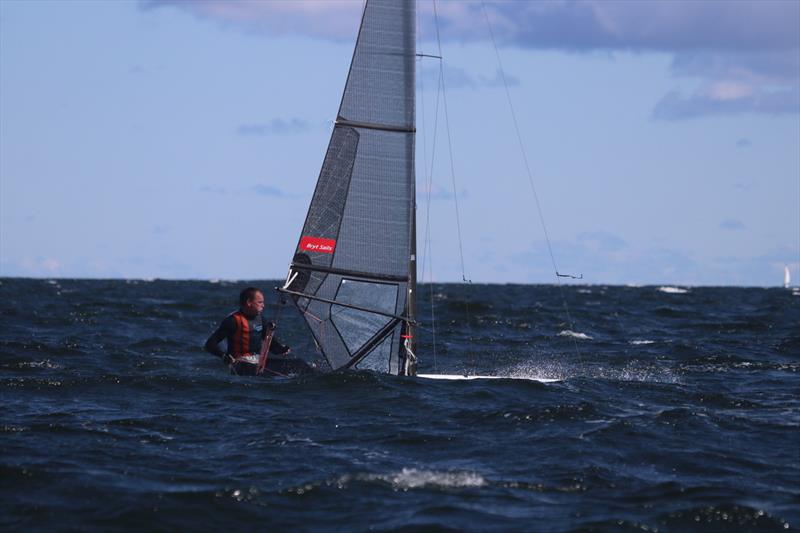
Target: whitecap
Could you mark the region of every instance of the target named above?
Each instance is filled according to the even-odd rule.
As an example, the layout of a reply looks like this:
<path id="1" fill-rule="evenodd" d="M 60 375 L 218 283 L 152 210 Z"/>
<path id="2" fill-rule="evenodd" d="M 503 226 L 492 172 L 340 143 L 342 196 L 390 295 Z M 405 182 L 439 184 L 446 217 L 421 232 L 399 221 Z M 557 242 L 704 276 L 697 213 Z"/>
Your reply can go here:
<path id="1" fill-rule="evenodd" d="M 578 332 L 574 332 L 570 330 L 563 330 L 557 335 L 562 336 L 571 337 L 584 340 L 591 340 L 594 338 L 584 333 Z"/>
<path id="2" fill-rule="evenodd" d="M 450 488 L 481 487 L 486 485 L 486 480 L 479 474 L 472 472 L 464 471 L 442 472 L 415 469 L 411 468 L 403 468 L 401 471 L 396 473 L 377 477 L 389 483 L 396 489 L 404 490 L 428 487 Z"/>
<path id="3" fill-rule="evenodd" d="M 663 286 L 658 288 L 658 291 L 665 293 L 672 294 L 684 294 L 689 292 L 689 290 L 684 288 L 669 286 Z"/>
<path id="4" fill-rule="evenodd" d="M 635 340 L 629 341 L 629 344 L 634 345 L 646 345 L 653 344 L 656 342 L 652 340 L 643 339 L 645 340 Z"/>
<path id="5" fill-rule="evenodd" d="M 36 361 L 22 362 L 18 364 L 19 368 L 35 368 L 58 369 L 62 367 L 56 363 L 52 362 L 48 359 L 41 361 Z"/>

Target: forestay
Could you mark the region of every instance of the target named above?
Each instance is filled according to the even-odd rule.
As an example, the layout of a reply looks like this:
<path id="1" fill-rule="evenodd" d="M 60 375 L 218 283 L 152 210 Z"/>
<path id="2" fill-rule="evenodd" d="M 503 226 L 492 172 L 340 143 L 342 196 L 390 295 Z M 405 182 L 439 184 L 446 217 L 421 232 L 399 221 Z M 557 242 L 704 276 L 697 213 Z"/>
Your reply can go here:
<path id="1" fill-rule="evenodd" d="M 334 129 L 285 285 L 281 290 L 292 296 L 332 370 L 347 368 L 371 369 L 396 374 L 414 374 L 413 337 L 415 274 L 414 184 L 415 102 L 415 1 L 367 0 L 352 61 Z"/>

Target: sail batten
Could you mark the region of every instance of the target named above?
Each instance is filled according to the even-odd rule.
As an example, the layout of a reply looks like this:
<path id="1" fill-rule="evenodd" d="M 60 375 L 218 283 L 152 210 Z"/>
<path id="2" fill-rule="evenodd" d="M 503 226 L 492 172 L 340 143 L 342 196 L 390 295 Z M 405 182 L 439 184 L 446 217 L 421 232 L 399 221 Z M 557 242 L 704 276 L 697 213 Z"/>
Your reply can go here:
<path id="1" fill-rule="evenodd" d="M 292 296 L 332 370 L 351 367 L 372 369 L 396 374 L 403 372 L 404 336 L 413 323 L 414 310 L 409 295 L 416 278 L 413 265 L 414 235 L 415 49 L 415 4 L 413 0 L 367 0 L 336 122 L 283 292 Z"/>

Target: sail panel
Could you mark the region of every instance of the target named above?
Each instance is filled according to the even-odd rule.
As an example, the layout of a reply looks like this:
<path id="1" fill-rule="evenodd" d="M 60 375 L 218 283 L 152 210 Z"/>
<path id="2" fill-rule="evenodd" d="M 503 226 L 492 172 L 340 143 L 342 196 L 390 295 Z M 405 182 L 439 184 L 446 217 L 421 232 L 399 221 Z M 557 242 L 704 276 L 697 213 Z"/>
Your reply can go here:
<path id="1" fill-rule="evenodd" d="M 342 219 L 340 235 L 332 265 L 338 269 L 406 277 L 409 271 L 410 233 L 413 199 L 409 176 L 413 177 L 413 135 L 404 133 L 359 129 L 360 142 L 352 172 L 350 190 Z"/>
<path id="2" fill-rule="evenodd" d="M 410 129 L 414 128 L 415 72 L 415 2 L 411 0 L 369 0 L 366 4 L 361 27 L 339 112 L 340 117 L 349 121 Z"/>
<path id="3" fill-rule="evenodd" d="M 355 353 L 372 338 L 376 331 L 380 330 L 390 322 L 396 310 L 398 285 L 390 284 L 343 279 L 336 296 L 336 301 L 353 307 L 335 306 L 332 310 L 332 321 L 341 335 L 351 354 Z M 386 314 L 379 314 L 361 309 L 372 309 Z"/>
<path id="4" fill-rule="evenodd" d="M 388 336 L 367 356 L 358 363 L 355 367 L 361 370 L 370 370 L 378 372 L 390 373 L 397 374 L 399 362 L 397 357 L 392 357 L 392 354 L 398 353 L 397 340 L 399 337 L 400 326 Z"/>

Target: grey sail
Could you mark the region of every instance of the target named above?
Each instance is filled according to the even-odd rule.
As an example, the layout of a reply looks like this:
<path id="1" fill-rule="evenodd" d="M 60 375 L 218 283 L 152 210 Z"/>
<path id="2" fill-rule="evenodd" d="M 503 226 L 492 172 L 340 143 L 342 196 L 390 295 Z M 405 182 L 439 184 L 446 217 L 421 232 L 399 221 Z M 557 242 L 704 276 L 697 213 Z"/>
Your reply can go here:
<path id="1" fill-rule="evenodd" d="M 332 371 L 347 368 L 368 369 L 396 374 L 413 374 L 413 336 L 415 268 L 414 190 L 415 96 L 415 2 L 411 0 L 367 0 L 352 61 L 334 129 L 283 291 L 291 295 Z"/>

